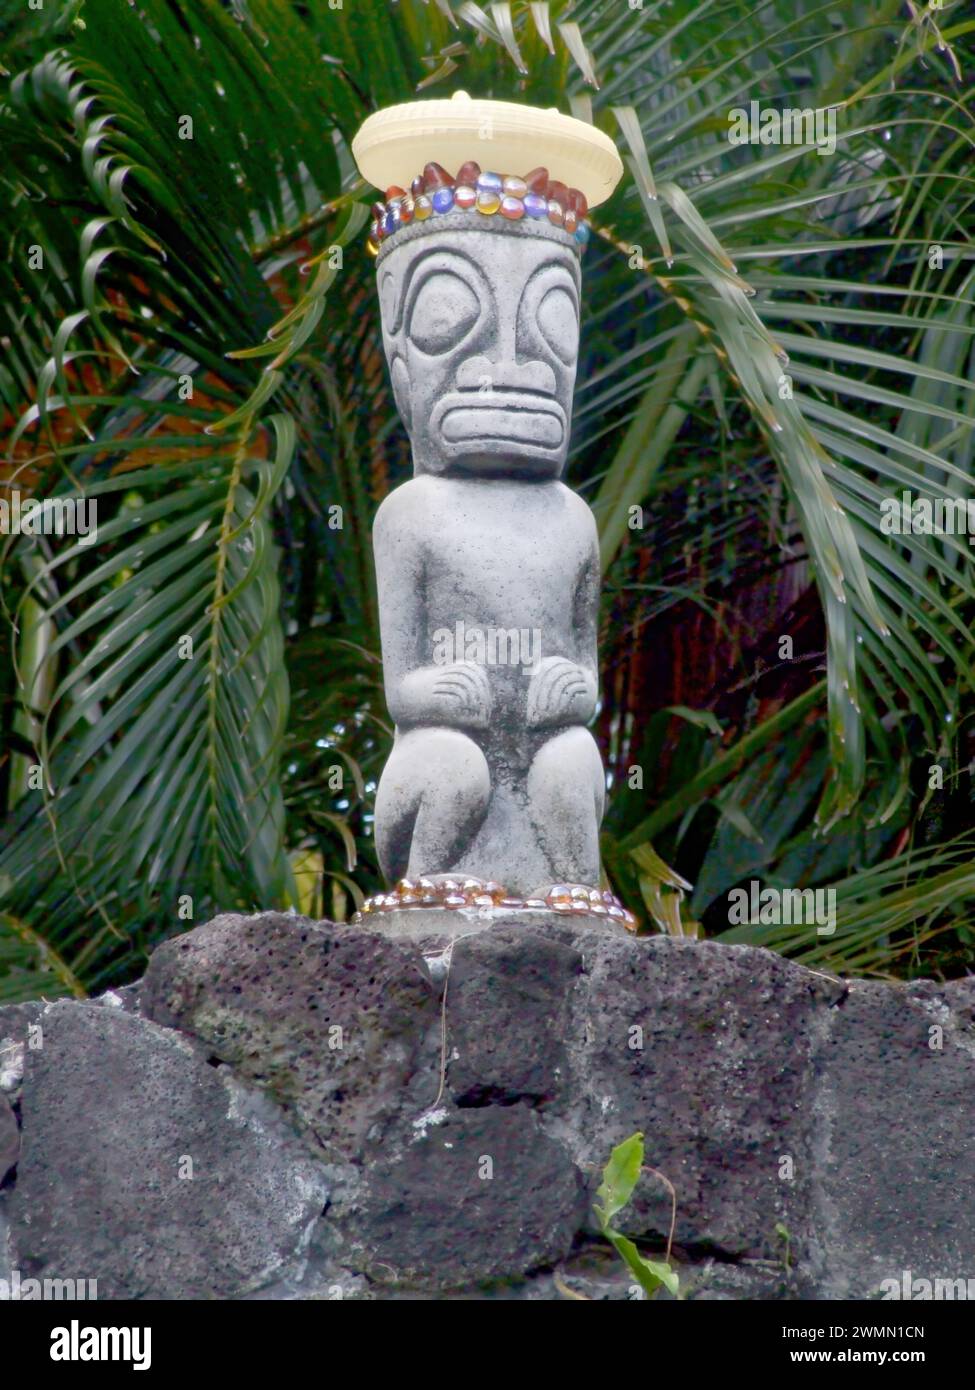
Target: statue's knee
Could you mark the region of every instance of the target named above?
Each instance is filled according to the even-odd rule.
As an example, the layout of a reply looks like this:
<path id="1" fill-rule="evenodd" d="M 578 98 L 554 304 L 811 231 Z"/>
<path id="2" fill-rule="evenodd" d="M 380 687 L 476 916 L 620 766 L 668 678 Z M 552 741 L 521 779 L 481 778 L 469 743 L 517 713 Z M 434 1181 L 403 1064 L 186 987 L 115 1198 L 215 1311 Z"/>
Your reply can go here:
<path id="1" fill-rule="evenodd" d="M 562 802 L 594 798 L 598 815 L 601 815 L 605 791 L 604 772 L 597 745 L 587 729 L 577 726 L 562 731 L 545 742 L 534 757 L 528 779 L 529 792 L 533 800 L 546 800 Z"/>
<path id="2" fill-rule="evenodd" d="M 383 777 L 391 772 L 398 787 L 421 796 L 442 789 L 456 796 L 459 792 L 464 798 L 478 801 L 486 800 L 490 793 L 491 782 L 489 768 L 483 752 L 474 740 L 460 731 L 443 728 L 411 730 L 398 739 Z"/>
<path id="3" fill-rule="evenodd" d="M 588 730 L 581 727 L 574 727 L 562 731 L 546 741 L 536 754 L 532 764 L 531 775 L 567 782 L 589 777 L 596 768 L 601 773 L 601 762 L 597 746 Z"/>

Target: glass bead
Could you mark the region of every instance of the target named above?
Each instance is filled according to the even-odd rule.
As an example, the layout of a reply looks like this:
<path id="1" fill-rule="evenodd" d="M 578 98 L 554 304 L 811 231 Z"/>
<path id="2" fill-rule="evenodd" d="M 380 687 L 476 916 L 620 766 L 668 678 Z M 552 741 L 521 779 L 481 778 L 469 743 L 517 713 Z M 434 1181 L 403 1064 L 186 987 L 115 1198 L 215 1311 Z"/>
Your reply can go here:
<path id="1" fill-rule="evenodd" d="M 528 186 L 525 180 L 514 176 L 507 176 L 503 178 L 502 189 L 504 194 L 521 199 L 523 199 L 528 190 Z"/>
<path id="2" fill-rule="evenodd" d="M 567 208 L 564 214 L 564 224 L 565 230 L 573 235 L 577 229 L 578 223 L 578 218 L 576 212 L 571 208 Z"/>
<path id="3" fill-rule="evenodd" d="M 590 239 L 590 231 L 588 223 L 584 222 L 580 222 L 575 231 L 575 240 L 584 248 Z"/>
<path id="4" fill-rule="evenodd" d="M 458 185 L 463 184 L 469 186 L 475 186 L 481 174 L 481 169 L 478 163 L 471 161 L 467 161 L 459 168 L 456 181 Z"/>
<path id="5" fill-rule="evenodd" d="M 439 214 L 450 212 L 454 205 L 455 195 L 453 188 L 442 186 L 437 188 L 432 197 L 432 206 L 434 211 Z"/>
<path id="6" fill-rule="evenodd" d="M 409 195 L 405 195 L 399 202 L 400 216 L 401 221 L 404 225 L 413 220 L 414 212 L 414 200 Z"/>
<path id="7" fill-rule="evenodd" d="M 476 182 L 476 186 L 479 192 L 484 191 L 488 191 L 499 194 L 502 192 L 503 180 L 501 175 L 490 171 L 480 173 Z"/>
<path id="8" fill-rule="evenodd" d="M 402 198 L 405 194 L 405 190 L 398 186 L 394 185 L 387 188 L 385 196 L 386 202 L 389 203 L 395 199 Z"/>
<path id="9" fill-rule="evenodd" d="M 554 225 L 561 226 L 563 222 L 563 208 L 556 200 L 549 200 L 547 209 L 549 221 Z"/>
<path id="10" fill-rule="evenodd" d="M 528 192 L 523 199 L 524 209 L 527 215 L 533 218 L 546 218 L 548 211 L 548 202 L 544 196 L 535 192 Z"/>
<path id="11" fill-rule="evenodd" d="M 455 180 L 439 163 L 431 162 L 425 165 L 422 174 L 426 191 L 453 187 Z"/>
<path id="12" fill-rule="evenodd" d="M 477 194 L 475 189 L 467 185 L 458 185 L 454 191 L 454 197 L 457 208 L 468 209 L 474 207 L 477 199 Z"/>
<path id="13" fill-rule="evenodd" d="M 476 195 L 476 206 L 478 211 L 486 215 L 492 215 L 498 212 L 501 206 L 501 199 L 498 192 L 492 189 L 479 189 Z"/>
<path id="14" fill-rule="evenodd" d="M 585 217 L 588 211 L 588 204 L 585 196 L 580 190 L 573 188 L 569 189 L 568 203 L 569 207 L 575 212 L 580 220 Z"/>
<path id="15" fill-rule="evenodd" d="M 431 198 L 424 193 L 417 196 L 414 201 L 414 218 L 418 221 L 423 221 L 430 217 L 433 211 L 433 203 Z"/>
<path id="16" fill-rule="evenodd" d="M 563 182 L 556 180 L 550 180 L 548 184 L 547 193 L 549 200 L 558 202 L 563 209 L 568 205 L 568 187 Z"/>
<path id="17" fill-rule="evenodd" d="M 426 192 L 426 187 L 424 179 L 422 175 L 418 175 L 411 181 L 410 191 L 414 199 Z"/>
<path id="18" fill-rule="evenodd" d="M 539 166 L 528 173 L 524 176 L 524 181 L 529 189 L 533 192 L 540 194 L 545 194 L 549 179 L 549 171 L 544 167 Z"/>
<path id="19" fill-rule="evenodd" d="M 519 220 L 524 216 L 525 210 L 524 203 L 520 198 L 509 195 L 505 195 L 501 200 L 500 207 L 500 211 L 503 216 L 510 220 Z"/>

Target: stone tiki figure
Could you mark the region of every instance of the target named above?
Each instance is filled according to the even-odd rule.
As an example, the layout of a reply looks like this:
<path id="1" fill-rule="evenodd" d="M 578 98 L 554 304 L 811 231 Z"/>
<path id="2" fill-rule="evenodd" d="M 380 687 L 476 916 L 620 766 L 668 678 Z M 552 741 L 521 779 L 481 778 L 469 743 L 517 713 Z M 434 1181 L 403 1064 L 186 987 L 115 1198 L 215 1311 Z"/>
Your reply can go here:
<path id="1" fill-rule="evenodd" d="M 372 227 L 384 345 L 397 407 L 411 439 L 415 477 L 395 489 L 380 506 L 373 532 L 387 706 L 396 726 L 395 744 L 379 783 L 374 827 L 381 866 L 398 891 L 368 904 L 373 911 L 405 906 L 555 906 L 625 918 L 614 898 L 600 891 L 599 828 L 605 796 L 604 769 L 588 725 L 596 709 L 598 682 L 596 641 L 600 570 L 596 525 L 589 507 L 560 480 L 566 459 L 577 361 L 585 196 L 536 168 L 526 179 L 468 162 L 450 168 L 428 161 L 421 176 L 390 188 Z"/>

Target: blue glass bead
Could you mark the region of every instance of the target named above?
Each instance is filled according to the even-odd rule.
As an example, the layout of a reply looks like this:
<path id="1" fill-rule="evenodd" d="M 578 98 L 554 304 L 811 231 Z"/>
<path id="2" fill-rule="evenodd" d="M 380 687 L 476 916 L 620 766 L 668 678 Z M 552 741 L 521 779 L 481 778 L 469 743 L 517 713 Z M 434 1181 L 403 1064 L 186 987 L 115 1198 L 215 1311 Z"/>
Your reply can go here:
<path id="1" fill-rule="evenodd" d="M 383 224 L 383 230 L 384 236 L 390 236 L 399 228 L 400 224 L 398 209 L 391 207 L 387 212 Z"/>
<path id="2" fill-rule="evenodd" d="M 528 192 L 523 199 L 524 207 L 527 215 L 534 218 L 547 218 L 548 204 L 546 197 L 534 192 Z"/>
<path id="3" fill-rule="evenodd" d="M 454 194 L 452 188 L 444 187 L 436 190 L 433 194 L 432 200 L 435 213 L 444 213 L 448 212 L 452 209 L 454 202 Z"/>
<path id="4" fill-rule="evenodd" d="M 488 191 L 500 194 L 502 192 L 503 180 L 501 175 L 493 172 L 482 172 L 478 177 L 476 186 L 478 191 Z"/>
<path id="5" fill-rule="evenodd" d="M 583 247 L 588 243 L 590 236 L 589 224 L 581 221 L 578 225 L 574 234 L 576 241 Z"/>

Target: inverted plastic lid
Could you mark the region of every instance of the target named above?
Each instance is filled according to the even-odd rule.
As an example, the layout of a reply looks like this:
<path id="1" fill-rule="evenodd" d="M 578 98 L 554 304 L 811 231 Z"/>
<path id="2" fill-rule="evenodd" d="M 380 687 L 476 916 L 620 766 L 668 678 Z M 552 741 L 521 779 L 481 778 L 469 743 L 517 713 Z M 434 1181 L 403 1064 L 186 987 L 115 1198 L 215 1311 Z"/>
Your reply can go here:
<path id="1" fill-rule="evenodd" d="M 352 152 L 362 176 L 382 191 L 393 185 L 405 188 L 429 161 L 438 163 L 453 175 L 465 161 L 474 160 L 484 169 L 500 173 L 521 175 L 540 165 L 547 168 L 551 177 L 583 192 L 591 208 L 608 199 L 623 173 L 623 163 L 611 139 L 596 127 L 551 108 L 545 109 L 509 102 L 473 98 L 459 91 L 452 98 L 410 102 L 383 109 L 368 116 L 352 142 Z"/>

